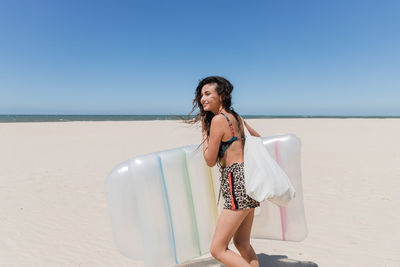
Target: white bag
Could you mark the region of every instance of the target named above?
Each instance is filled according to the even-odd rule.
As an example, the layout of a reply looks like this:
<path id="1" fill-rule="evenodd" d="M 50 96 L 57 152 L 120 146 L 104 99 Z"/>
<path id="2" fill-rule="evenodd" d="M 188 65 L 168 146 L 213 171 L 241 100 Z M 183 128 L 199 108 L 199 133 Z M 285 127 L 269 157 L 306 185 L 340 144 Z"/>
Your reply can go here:
<path id="1" fill-rule="evenodd" d="M 295 190 L 286 174 L 271 156 L 265 146 L 264 146 L 260 137 L 252 136 L 249 132 L 245 125 L 243 125 L 245 133 L 244 160 L 244 172 L 246 193 L 252 198 L 260 202 L 268 200 L 279 206 L 286 206 L 295 196 Z M 243 117 L 242 120 L 244 122 Z"/>

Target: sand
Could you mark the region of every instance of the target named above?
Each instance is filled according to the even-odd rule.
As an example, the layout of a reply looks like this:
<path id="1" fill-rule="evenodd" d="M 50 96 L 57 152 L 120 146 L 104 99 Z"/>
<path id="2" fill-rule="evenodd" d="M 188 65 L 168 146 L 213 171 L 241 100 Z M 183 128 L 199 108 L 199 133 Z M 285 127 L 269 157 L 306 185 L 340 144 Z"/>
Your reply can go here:
<path id="1" fill-rule="evenodd" d="M 144 266 L 143 262 L 130 260 L 118 252 L 113 240 L 105 193 L 105 180 L 112 168 L 121 162 L 138 155 L 191 144 L 198 144 L 201 139 L 200 127 L 191 127 L 178 121 L 133 121 L 129 122 L 59 122 L 37 123 L 0 123 L 0 209 L 0 266 Z M 302 166 L 304 201 L 309 234 L 303 242 L 292 242 L 252 239 L 252 244 L 263 266 L 400 266 L 400 119 L 248 119 L 249 124 L 263 136 L 291 133 L 296 134 L 302 141 Z M 222 266 L 208 254 L 181 266 Z"/>

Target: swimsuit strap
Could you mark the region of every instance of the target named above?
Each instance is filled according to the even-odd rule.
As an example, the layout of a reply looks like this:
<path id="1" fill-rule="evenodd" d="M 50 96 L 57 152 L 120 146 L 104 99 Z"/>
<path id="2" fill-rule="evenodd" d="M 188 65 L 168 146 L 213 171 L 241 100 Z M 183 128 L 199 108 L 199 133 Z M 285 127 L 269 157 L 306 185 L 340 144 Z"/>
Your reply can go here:
<path id="1" fill-rule="evenodd" d="M 223 113 L 221 111 L 221 115 L 222 113 L 226 118 L 229 124 L 230 129 L 233 136 L 234 138 L 235 136 L 232 124 L 228 117 Z M 238 138 L 239 141 L 241 138 L 235 137 Z"/>

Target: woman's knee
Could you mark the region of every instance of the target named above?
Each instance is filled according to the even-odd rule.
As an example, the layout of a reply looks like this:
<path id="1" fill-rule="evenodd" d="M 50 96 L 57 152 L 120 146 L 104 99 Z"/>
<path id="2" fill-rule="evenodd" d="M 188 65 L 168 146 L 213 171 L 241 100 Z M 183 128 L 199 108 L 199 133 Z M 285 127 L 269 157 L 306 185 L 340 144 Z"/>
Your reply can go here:
<path id="1" fill-rule="evenodd" d="M 218 259 L 221 254 L 222 253 L 227 249 L 222 246 L 217 244 L 212 243 L 210 247 L 210 253 L 214 258 Z"/>
<path id="2" fill-rule="evenodd" d="M 250 243 L 249 241 L 245 241 L 235 238 L 234 237 L 233 242 L 236 248 L 240 251 L 247 251 L 250 247 Z"/>

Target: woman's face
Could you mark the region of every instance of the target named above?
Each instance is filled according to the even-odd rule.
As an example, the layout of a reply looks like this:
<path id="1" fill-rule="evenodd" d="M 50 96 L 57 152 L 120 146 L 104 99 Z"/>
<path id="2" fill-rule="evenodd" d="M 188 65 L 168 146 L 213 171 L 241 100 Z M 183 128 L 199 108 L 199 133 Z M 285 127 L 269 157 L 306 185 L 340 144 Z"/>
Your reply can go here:
<path id="1" fill-rule="evenodd" d="M 210 111 L 216 114 L 218 113 L 221 106 L 222 101 L 222 97 L 218 95 L 218 94 L 216 90 L 217 84 L 215 83 L 211 83 L 203 86 L 201 92 L 201 99 L 200 101 L 203 107 L 204 111 Z"/>

